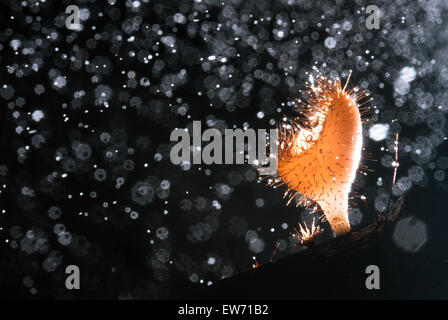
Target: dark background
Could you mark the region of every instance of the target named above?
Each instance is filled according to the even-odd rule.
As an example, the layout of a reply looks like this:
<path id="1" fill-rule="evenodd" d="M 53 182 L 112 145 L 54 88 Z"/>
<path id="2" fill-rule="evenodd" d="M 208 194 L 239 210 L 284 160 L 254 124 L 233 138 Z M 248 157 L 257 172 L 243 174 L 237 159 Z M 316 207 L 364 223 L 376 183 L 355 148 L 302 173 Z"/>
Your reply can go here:
<path id="1" fill-rule="evenodd" d="M 357 1 L 116 1 L 2 1 L 0 9 L 0 99 L 4 111 L 0 113 L 0 294 L 1 298 L 114 299 L 143 299 L 223 297 L 234 291 L 242 298 L 384 297 L 389 298 L 445 298 L 446 278 L 444 268 L 446 261 L 446 171 L 448 166 L 446 113 L 448 109 L 446 40 L 448 36 L 446 24 L 447 4 L 442 1 L 380 1 L 374 3 L 382 10 L 380 30 L 368 30 L 365 25 L 365 2 Z M 169 161 L 170 133 L 174 128 L 191 126 L 192 120 L 201 120 L 203 127 L 230 128 L 274 128 L 276 120 L 292 112 L 284 103 L 297 96 L 314 64 L 327 76 L 345 78 L 352 69 L 351 86 L 358 85 L 371 92 L 377 112 L 369 115 L 370 125 L 366 123 L 363 162 L 370 170 L 357 176 L 351 203 L 354 230 L 368 224 L 414 185 L 421 189 L 407 215 L 416 218 L 394 237 L 394 225 L 382 244 L 348 259 L 344 254 L 325 261 L 301 258 L 303 249 L 291 237 L 293 227 L 318 215 L 302 208 L 286 207 L 280 191 L 256 182 L 256 170 L 250 166 L 175 166 Z M 366 292 L 364 284 L 366 264 L 378 264 L 385 275 L 381 293 Z M 81 7 L 83 31 L 65 29 L 65 8 L 72 3 Z M 81 269 L 81 291 L 65 290 L 65 267 L 73 263 Z M 398 181 L 392 188 L 394 133 L 400 133 Z M 389 124 L 387 135 L 378 142 L 368 132 L 372 124 Z M 278 242 L 274 263 L 251 272 L 254 255 L 262 265 L 269 261 Z M 324 232 L 318 241 L 332 238 L 328 223 L 321 223 Z M 415 233 L 414 225 L 424 226 L 426 232 Z M 303 283 L 305 290 L 296 290 L 295 283 Z M 102 181 L 100 167 L 106 174 Z"/>

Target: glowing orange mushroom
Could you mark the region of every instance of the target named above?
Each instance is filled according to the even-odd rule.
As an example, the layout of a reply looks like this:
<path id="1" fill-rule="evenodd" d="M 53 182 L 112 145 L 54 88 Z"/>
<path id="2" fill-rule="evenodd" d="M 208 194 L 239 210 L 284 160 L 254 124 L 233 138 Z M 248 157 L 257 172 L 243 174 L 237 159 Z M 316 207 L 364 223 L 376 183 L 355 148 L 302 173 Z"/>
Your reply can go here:
<path id="1" fill-rule="evenodd" d="M 285 194 L 290 196 L 288 203 L 297 195 L 301 195 L 301 200 L 310 199 L 316 202 L 322 210 L 332 229 L 338 236 L 350 232 L 350 226 L 348 218 L 348 204 L 349 196 L 360 162 L 362 147 L 362 124 L 358 101 L 368 96 L 365 91 L 359 92 L 358 88 L 346 90 L 347 84 L 342 88 L 340 80 L 333 81 L 318 73 L 312 77 L 303 94 L 304 100 L 293 101 L 298 114 L 295 118 L 284 118 L 279 129 L 278 177 L 272 181 L 270 185 L 277 186 L 286 184 L 288 188 Z"/>

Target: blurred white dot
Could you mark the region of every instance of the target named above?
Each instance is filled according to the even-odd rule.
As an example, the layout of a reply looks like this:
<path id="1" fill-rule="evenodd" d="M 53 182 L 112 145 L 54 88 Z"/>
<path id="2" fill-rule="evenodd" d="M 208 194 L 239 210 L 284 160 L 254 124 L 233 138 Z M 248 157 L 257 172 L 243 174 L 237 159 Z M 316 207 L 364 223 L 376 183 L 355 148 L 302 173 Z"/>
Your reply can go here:
<path id="1" fill-rule="evenodd" d="M 324 42 L 325 47 L 329 48 L 330 49 L 336 48 L 335 47 L 336 45 L 336 41 L 334 37 L 327 37 Z"/>
<path id="2" fill-rule="evenodd" d="M 32 119 L 37 122 L 39 122 L 43 117 L 44 119 L 44 113 L 40 110 L 35 110 L 32 114 Z"/>
<path id="3" fill-rule="evenodd" d="M 372 140 L 376 141 L 380 141 L 385 139 L 387 136 L 390 126 L 387 124 L 376 124 L 369 128 L 369 136 Z"/>
<path id="4" fill-rule="evenodd" d="M 396 226 L 393 235 L 393 239 L 395 243 L 398 247 L 404 251 L 409 252 L 416 252 L 420 250 L 427 240 L 427 231 L 426 226 L 423 222 L 419 220 L 414 217 L 407 217 L 399 221 Z"/>

